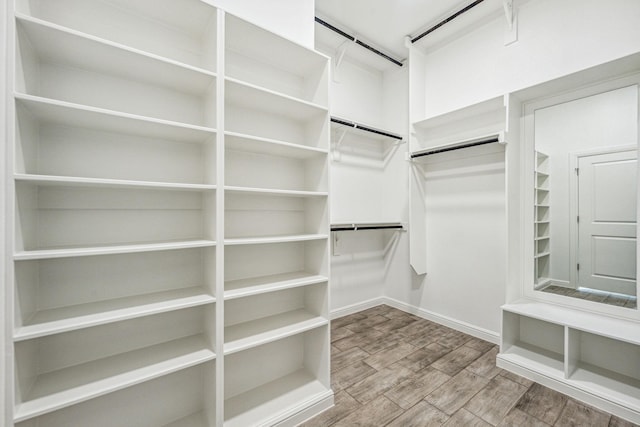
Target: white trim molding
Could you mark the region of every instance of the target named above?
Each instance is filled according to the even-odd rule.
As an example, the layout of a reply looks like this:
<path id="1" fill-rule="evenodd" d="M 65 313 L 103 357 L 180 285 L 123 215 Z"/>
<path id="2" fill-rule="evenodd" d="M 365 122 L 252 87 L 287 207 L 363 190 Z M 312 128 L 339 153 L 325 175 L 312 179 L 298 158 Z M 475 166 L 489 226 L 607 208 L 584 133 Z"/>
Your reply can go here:
<path id="1" fill-rule="evenodd" d="M 384 304 L 386 304 L 384 297 L 379 297 L 362 302 L 342 307 L 331 311 L 330 316 L 331 320 L 342 317 Z"/>
<path id="2" fill-rule="evenodd" d="M 442 325 L 477 338 L 496 344 L 500 344 L 500 336 L 498 332 L 492 331 L 424 309 L 400 301 L 389 297 L 380 297 L 371 300 L 337 309 L 331 312 L 331 319 L 334 319 L 352 314 L 380 305 L 384 304 L 405 312 Z"/>

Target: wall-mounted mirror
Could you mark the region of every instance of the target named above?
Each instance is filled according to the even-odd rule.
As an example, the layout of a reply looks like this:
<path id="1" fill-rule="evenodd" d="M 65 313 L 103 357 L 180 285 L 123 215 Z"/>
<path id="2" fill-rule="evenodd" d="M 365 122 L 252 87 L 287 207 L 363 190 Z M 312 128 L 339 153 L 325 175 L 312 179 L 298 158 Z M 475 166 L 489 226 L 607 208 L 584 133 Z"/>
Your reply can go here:
<path id="1" fill-rule="evenodd" d="M 633 309 L 637 309 L 636 262 L 638 154 L 638 85 L 633 85 L 538 109 L 534 113 L 534 143 L 535 147 L 534 182 L 534 224 L 535 290 Z"/>

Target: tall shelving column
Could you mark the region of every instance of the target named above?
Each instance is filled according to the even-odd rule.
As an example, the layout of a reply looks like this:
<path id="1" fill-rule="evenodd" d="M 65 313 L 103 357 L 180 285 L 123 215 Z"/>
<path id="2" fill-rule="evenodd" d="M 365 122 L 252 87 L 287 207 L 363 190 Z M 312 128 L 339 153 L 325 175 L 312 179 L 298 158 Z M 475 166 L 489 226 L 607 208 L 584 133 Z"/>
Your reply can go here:
<path id="1" fill-rule="evenodd" d="M 535 151 L 535 197 L 534 210 L 535 232 L 534 241 L 535 252 L 534 256 L 535 260 L 535 280 L 536 288 L 541 288 L 549 284 L 550 280 L 550 216 L 549 169 L 549 156 L 539 151 Z"/>
<path id="2" fill-rule="evenodd" d="M 8 27 L 12 100 L 9 106 L 9 202 L 12 255 L 8 262 L 7 300 L 12 309 L 6 393 L 14 398 L 8 423 L 19 427 L 89 425 L 207 426 L 215 424 L 216 296 L 216 154 L 217 10 L 197 0 L 148 2 L 141 0 L 63 0 L 17 0 Z"/>
<path id="3" fill-rule="evenodd" d="M 225 14 L 224 131 L 224 374 L 224 426 L 270 425 L 278 423 L 295 424 L 331 405 L 333 401 L 329 378 L 329 274 L 328 145 L 329 125 L 328 102 L 328 58 L 229 14 Z"/>
<path id="4" fill-rule="evenodd" d="M 329 375 L 328 69 L 328 58 L 197 0 L 153 2 L 153 8 L 146 0 L 18 0 L 8 28 L 12 98 L 8 113 L 9 158 L 13 160 L 8 175 L 9 230 L 15 230 L 7 259 L 7 306 L 11 308 L 6 393 L 14 403 L 6 424 L 19 427 L 85 425 L 206 426 L 296 423 L 333 404 Z"/>

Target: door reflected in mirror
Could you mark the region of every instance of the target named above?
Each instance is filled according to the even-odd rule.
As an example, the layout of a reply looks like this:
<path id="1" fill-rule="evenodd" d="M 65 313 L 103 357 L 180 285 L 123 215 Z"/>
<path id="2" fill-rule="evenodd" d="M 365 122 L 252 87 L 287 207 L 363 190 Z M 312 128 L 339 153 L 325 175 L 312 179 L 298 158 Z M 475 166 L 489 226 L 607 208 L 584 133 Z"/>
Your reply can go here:
<path id="1" fill-rule="evenodd" d="M 535 286 L 536 290 L 633 309 L 637 309 L 636 262 L 638 152 L 638 86 L 634 85 L 535 110 L 534 115 L 535 160 L 534 169 L 534 228 Z"/>

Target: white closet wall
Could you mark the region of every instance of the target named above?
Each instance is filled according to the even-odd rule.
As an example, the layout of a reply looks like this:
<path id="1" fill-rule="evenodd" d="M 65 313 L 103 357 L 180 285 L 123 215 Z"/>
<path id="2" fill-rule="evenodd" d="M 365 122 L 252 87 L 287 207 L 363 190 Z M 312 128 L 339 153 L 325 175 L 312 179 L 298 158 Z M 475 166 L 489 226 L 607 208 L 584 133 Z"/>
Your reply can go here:
<path id="1" fill-rule="evenodd" d="M 406 222 L 406 163 L 404 159 L 406 144 L 394 146 L 394 140 L 376 138 L 367 133 L 347 131 L 341 139 L 343 128 L 333 125 L 331 134 L 332 142 L 331 165 L 332 223 L 353 223 Z M 370 230 L 366 231 L 344 231 L 332 233 L 332 312 L 344 313 L 380 303 L 388 284 L 407 279 L 401 276 L 408 268 L 406 232 Z M 366 65 L 349 56 L 351 49 L 362 49 L 357 46 L 350 46 L 338 67 L 332 67 L 330 112 L 333 116 L 405 135 L 406 119 L 407 75 L 405 69 L 390 64 L 381 69 Z M 327 46 L 317 43 L 317 48 L 335 59 L 336 52 Z M 328 31 L 318 27 L 316 31 Z"/>
<path id="2" fill-rule="evenodd" d="M 426 114 L 430 116 L 457 109 L 507 93 L 512 92 L 637 52 L 640 46 L 640 27 L 636 24 L 640 11 L 640 3 L 627 0 L 617 0 L 585 3 L 579 0 L 569 0 L 558 3 L 552 0 L 535 0 L 518 7 L 518 42 L 504 47 L 505 18 L 501 16 L 474 31 L 468 33 L 439 49 L 428 54 L 426 71 L 424 75 L 424 90 Z"/>

